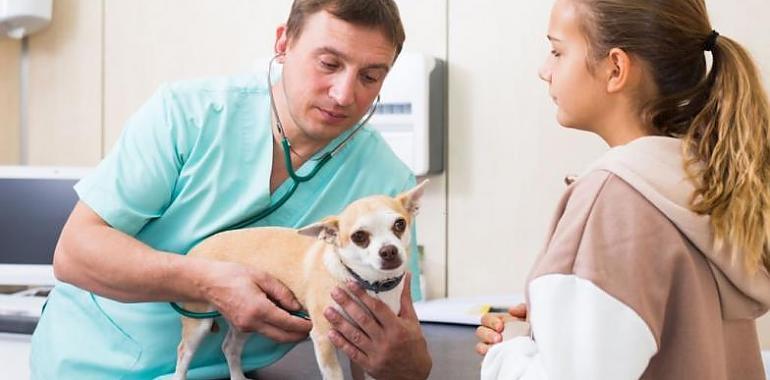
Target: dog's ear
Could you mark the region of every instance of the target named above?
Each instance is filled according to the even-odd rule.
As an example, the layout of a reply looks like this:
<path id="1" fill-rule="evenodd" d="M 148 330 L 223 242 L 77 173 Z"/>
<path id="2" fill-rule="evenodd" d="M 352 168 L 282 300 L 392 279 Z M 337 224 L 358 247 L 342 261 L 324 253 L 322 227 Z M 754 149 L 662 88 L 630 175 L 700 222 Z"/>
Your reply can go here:
<path id="1" fill-rule="evenodd" d="M 339 227 L 339 222 L 336 216 L 329 216 L 320 221 L 302 228 L 297 231 L 303 235 L 317 238 L 325 241 L 330 244 L 338 245 Z"/>
<path id="2" fill-rule="evenodd" d="M 410 190 L 399 195 L 395 198 L 403 205 L 403 207 L 407 210 L 412 217 L 418 214 L 421 199 L 424 193 L 424 187 L 429 181 L 426 179 L 416 186 Z"/>

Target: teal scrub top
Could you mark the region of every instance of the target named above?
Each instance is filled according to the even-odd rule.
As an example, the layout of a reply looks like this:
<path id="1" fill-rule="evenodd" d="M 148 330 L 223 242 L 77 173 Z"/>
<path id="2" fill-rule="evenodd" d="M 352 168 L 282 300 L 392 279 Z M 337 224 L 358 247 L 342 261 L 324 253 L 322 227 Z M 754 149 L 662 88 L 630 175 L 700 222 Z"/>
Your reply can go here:
<path id="1" fill-rule="evenodd" d="M 182 82 L 163 86 L 128 121 L 116 146 L 91 175 L 74 186 L 80 199 L 112 226 L 158 250 L 184 254 L 204 238 L 249 217 L 288 190 L 291 181 L 285 181 L 271 197 L 269 189 L 273 144 L 267 82 L 264 74 Z M 140 303 L 123 303 L 98 296 L 65 283 L 58 283 L 53 290 L 32 338 L 31 371 L 32 379 L 149 379 L 166 377 L 174 372 L 181 327 L 179 316 L 166 302 Z M 364 127 L 310 181 L 300 184 L 295 194 L 277 211 L 251 226 L 283 226 L 297 228 L 338 213 L 351 201 L 373 194 L 397 194 L 413 187 L 416 183 L 414 175 L 394 154 L 377 131 Z M 226 323 L 220 323 L 224 328 L 206 338 L 192 361 L 189 378 L 227 377 L 228 369 L 220 347 L 226 331 Z M 283 356 L 294 344 L 279 344 L 255 333 L 244 348 L 243 367 L 248 370 L 267 366 Z M 419 273 L 414 228 L 409 267 L 413 273 Z M 418 276 L 412 276 L 412 294 L 415 300 L 420 299 Z M 308 173 L 316 163 L 311 159 L 299 169 L 298 174 Z M 347 134 L 343 134 L 321 151 L 335 147 Z"/>

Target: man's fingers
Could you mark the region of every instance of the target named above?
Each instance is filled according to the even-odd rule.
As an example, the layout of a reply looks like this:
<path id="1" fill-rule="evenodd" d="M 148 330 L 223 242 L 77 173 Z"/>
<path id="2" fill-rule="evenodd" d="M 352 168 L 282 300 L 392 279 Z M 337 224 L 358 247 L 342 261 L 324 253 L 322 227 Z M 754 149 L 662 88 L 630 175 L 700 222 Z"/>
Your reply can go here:
<path id="1" fill-rule="evenodd" d="M 374 299 L 354 283 L 349 282 L 347 288 L 354 294 L 352 296 L 342 289 L 338 288 L 333 289 L 332 294 L 333 299 L 353 320 L 356 323 L 374 339 L 379 339 L 382 334 L 382 325 L 388 322 L 382 320 L 390 317 L 395 318 L 393 312 L 380 300 Z M 359 301 L 364 304 L 363 306 L 359 304 L 353 296 Z"/>
<path id="2" fill-rule="evenodd" d="M 331 324 L 333 328 L 341 334 L 345 339 L 348 342 L 363 352 L 369 352 L 372 347 L 372 340 L 367 334 L 356 326 L 352 324 L 344 318 L 335 310 L 331 307 L 327 307 L 324 311 L 324 315 Z"/>
<path id="3" fill-rule="evenodd" d="M 307 335 L 312 328 L 312 324 L 309 320 L 296 316 L 290 314 L 286 311 L 274 305 L 266 305 L 267 310 L 265 311 L 264 318 L 264 322 L 288 333 L 298 333 Z"/>
<path id="4" fill-rule="evenodd" d="M 349 357 L 351 361 L 365 369 L 369 368 L 368 357 L 364 352 L 360 350 L 348 341 L 338 332 L 334 330 L 330 330 L 327 336 L 334 346 L 339 349 Z"/>
<path id="5" fill-rule="evenodd" d="M 382 325 L 386 325 L 393 322 L 393 320 L 397 317 L 387 305 L 379 299 L 369 295 L 363 288 L 353 281 L 347 281 L 346 287 L 350 293 L 358 299 L 372 313 L 366 313 L 373 315 L 375 321 Z M 346 296 L 350 297 L 347 293 Z"/>
<path id="6" fill-rule="evenodd" d="M 403 280 L 405 282 L 403 290 L 401 295 L 400 310 L 399 315 L 403 318 L 415 321 L 418 319 L 414 308 L 412 299 L 411 294 L 411 280 L 412 274 L 409 272 L 407 272 Z"/>
<path id="7" fill-rule="evenodd" d="M 262 274 L 258 277 L 257 284 L 263 290 L 268 297 L 283 308 L 292 311 L 300 310 L 302 306 L 288 287 L 279 280 L 267 274 Z"/>
<path id="8" fill-rule="evenodd" d="M 275 341 L 282 343 L 297 342 L 304 340 L 307 337 L 307 333 L 294 332 L 288 331 L 272 325 L 268 323 L 262 323 L 256 327 L 255 331 L 260 334 Z"/>

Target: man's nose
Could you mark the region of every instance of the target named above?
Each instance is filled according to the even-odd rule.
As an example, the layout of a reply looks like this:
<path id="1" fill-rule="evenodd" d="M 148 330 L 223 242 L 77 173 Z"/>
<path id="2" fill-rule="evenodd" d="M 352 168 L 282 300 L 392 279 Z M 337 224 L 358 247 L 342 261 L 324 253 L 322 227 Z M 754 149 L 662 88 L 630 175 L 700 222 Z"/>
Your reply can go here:
<path id="1" fill-rule="evenodd" d="M 337 105 L 344 107 L 354 104 L 355 98 L 356 74 L 344 72 L 336 77 L 329 90 L 329 96 L 335 101 Z"/>

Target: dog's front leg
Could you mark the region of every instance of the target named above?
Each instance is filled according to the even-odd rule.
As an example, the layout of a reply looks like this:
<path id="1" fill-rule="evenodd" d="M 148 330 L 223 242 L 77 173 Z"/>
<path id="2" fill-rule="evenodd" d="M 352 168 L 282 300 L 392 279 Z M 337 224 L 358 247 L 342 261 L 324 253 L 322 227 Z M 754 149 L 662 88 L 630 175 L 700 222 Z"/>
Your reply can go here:
<path id="1" fill-rule="evenodd" d="M 311 338 L 313 342 L 315 355 L 324 380 L 344 380 L 343 372 L 336 353 L 336 347 L 332 344 L 327 335 L 329 329 L 328 325 L 322 327 L 317 324 L 310 333 Z"/>

